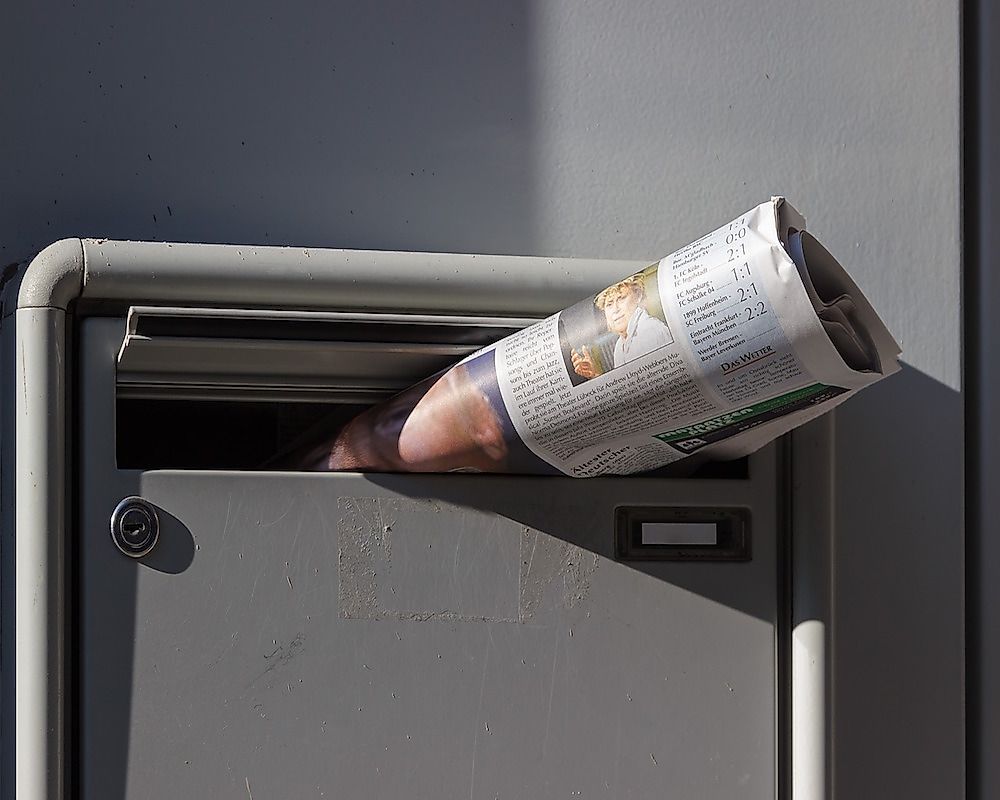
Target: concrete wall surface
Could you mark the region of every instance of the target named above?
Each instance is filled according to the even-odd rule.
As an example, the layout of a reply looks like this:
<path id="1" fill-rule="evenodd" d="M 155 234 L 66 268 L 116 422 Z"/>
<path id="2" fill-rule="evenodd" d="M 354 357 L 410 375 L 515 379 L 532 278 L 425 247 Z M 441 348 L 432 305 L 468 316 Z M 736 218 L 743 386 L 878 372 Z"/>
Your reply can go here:
<path id="1" fill-rule="evenodd" d="M 960 277 L 960 4 L 955 0 L 684 2 L 677 0 L 323 3 L 302 0 L 151 4 L 109 0 L 103 3 L 11 4 L 0 29 L 0 265 L 26 258 L 50 242 L 68 236 L 621 258 L 659 258 L 774 194 L 784 194 L 809 218 L 811 229 L 851 272 L 902 344 L 905 371 L 845 404 L 836 416 L 834 785 L 836 798 L 952 798 L 964 793 L 963 652 L 963 490 Z"/>

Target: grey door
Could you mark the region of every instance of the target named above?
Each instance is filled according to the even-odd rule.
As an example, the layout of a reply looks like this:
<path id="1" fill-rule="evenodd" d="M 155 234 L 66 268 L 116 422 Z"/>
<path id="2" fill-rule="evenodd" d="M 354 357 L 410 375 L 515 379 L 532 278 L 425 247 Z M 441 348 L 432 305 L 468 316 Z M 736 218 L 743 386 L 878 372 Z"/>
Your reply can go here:
<path id="1" fill-rule="evenodd" d="M 115 355 L 124 331 L 122 319 L 92 319 L 81 325 L 79 524 L 77 532 L 79 679 L 79 777 L 83 798 L 253 797 L 508 798 L 773 798 L 777 795 L 779 742 L 785 736 L 778 665 L 780 577 L 779 460 L 774 446 L 752 457 L 747 479 L 677 480 L 650 478 L 565 479 L 459 475 L 405 476 L 123 470 L 115 462 Z M 639 561 L 615 559 L 615 508 L 675 506 L 749 509 L 753 557 L 743 562 Z M 119 499 L 140 494 L 160 509 L 162 539 L 150 556 L 134 561 L 117 552 L 109 538 L 108 519 Z"/>

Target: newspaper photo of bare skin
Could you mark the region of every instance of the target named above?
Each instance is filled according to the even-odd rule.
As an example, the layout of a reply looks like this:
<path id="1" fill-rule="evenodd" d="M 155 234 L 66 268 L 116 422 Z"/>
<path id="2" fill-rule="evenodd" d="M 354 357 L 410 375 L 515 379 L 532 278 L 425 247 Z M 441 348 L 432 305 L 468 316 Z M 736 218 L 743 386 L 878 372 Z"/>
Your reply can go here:
<path id="1" fill-rule="evenodd" d="M 650 266 L 541 321 L 480 350 L 454 366 L 363 412 L 329 438 L 314 442 L 302 452 L 294 468 L 319 471 L 466 472 L 569 475 L 575 477 L 635 473 L 669 465 L 694 453 L 717 460 L 741 457 L 841 403 L 857 391 L 897 371 L 900 348 L 846 271 L 805 228 L 805 220 L 782 198 L 776 197 Z"/>
<path id="2" fill-rule="evenodd" d="M 332 441 L 320 443 L 310 449 L 297 466 L 301 469 L 325 471 L 439 472 L 459 471 L 540 474 L 559 473 L 524 446 L 517 434 L 501 397 L 495 371 L 495 350 L 488 348 L 440 374 L 426 380 L 363 413 L 344 426 Z"/>

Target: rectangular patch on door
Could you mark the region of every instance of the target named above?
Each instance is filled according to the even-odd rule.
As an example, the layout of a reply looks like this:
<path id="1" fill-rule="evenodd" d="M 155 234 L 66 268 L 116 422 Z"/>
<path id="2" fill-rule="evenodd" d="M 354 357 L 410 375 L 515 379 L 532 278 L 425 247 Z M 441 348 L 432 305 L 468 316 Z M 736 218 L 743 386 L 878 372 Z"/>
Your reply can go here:
<path id="1" fill-rule="evenodd" d="M 495 513 L 476 510 L 434 500 L 385 497 L 341 497 L 339 501 L 338 599 L 340 615 L 344 618 L 405 620 L 409 621 L 452 620 L 513 623 L 524 622 L 546 608 L 575 606 L 586 598 L 599 556 Z"/>

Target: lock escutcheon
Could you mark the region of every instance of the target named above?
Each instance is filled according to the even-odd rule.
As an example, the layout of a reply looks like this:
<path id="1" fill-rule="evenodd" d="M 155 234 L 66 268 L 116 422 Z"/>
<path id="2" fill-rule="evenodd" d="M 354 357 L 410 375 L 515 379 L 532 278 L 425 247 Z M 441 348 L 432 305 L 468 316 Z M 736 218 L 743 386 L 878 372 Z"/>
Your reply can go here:
<path id="1" fill-rule="evenodd" d="M 155 507 L 141 497 L 131 496 L 120 501 L 111 516 L 111 539 L 120 552 L 132 558 L 140 558 L 148 554 L 156 545 L 159 532 L 158 517 Z"/>

